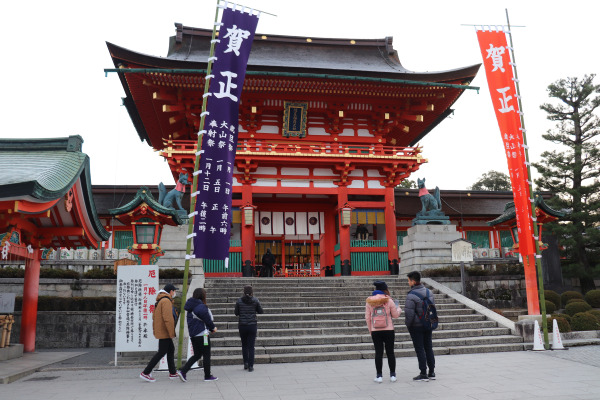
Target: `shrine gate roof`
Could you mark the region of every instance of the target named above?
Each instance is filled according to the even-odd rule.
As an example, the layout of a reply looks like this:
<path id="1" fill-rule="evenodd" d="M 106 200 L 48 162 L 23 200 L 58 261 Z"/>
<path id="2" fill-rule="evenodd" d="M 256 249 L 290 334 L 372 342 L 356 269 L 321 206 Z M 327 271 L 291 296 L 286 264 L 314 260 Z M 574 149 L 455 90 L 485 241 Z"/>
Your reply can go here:
<path id="1" fill-rule="evenodd" d="M 414 72 L 403 67 L 389 37 L 381 39 L 338 39 L 256 34 L 250 55 L 241 103 L 257 98 L 276 99 L 292 96 L 295 100 L 316 99 L 328 102 L 369 103 L 376 111 L 396 113 L 393 128 L 386 134 L 389 144 L 412 147 L 452 112 L 450 108 L 475 77 L 480 64 L 439 72 Z M 143 54 L 107 43 L 115 68 L 138 69 L 135 73 L 118 73 L 127 96 L 122 100 L 141 139 L 156 149 L 164 149 L 164 139 L 196 140 L 198 118 L 201 97 L 197 95 L 203 88 L 212 30 L 176 25 L 176 35 L 171 37 L 167 57 L 159 57 Z M 409 113 L 418 109 L 421 115 L 400 116 L 404 112 Z"/>
<path id="2" fill-rule="evenodd" d="M 53 228 L 82 228 L 68 230 L 68 234 L 56 236 L 45 244 L 48 247 L 96 246 L 97 242 L 108 239 L 110 235 L 101 224 L 95 208 L 92 192 L 89 157 L 81 151 L 83 140 L 80 136 L 72 136 L 65 138 L 43 139 L 0 139 L 0 217 L 0 234 L 11 215 L 21 214 L 22 218 L 29 221 L 28 229 L 38 228 L 48 235 Z"/>
<path id="3" fill-rule="evenodd" d="M 481 64 L 452 70 L 437 72 L 415 72 L 408 70 L 401 65 L 397 51 L 392 47 L 393 38 L 370 39 L 312 38 L 306 37 L 256 34 L 248 63 L 248 70 L 324 73 L 333 73 L 341 75 L 385 77 L 434 82 L 448 82 L 458 80 L 472 80 Z M 184 26 L 176 23 L 176 36 L 171 37 L 167 59 L 192 63 L 206 64 L 209 53 L 212 30 Z"/>
<path id="4" fill-rule="evenodd" d="M 568 212 L 555 210 L 548 206 L 545 202 L 542 195 L 536 194 L 534 203 L 536 210 L 536 215 L 539 221 L 544 223 L 549 221 L 553 221 L 560 218 L 564 218 Z M 494 226 L 516 220 L 516 214 L 514 201 L 506 203 L 503 212 L 498 217 L 486 223 L 490 226 Z"/>

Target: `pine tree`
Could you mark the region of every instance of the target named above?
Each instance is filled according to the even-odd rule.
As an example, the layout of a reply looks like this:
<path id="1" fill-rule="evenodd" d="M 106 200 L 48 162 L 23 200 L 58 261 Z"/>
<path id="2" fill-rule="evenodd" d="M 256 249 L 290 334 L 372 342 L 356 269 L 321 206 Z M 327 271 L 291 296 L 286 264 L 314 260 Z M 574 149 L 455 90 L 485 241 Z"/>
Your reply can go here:
<path id="1" fill-rule="evenodd" d="M 567 276 L 578 277 L 583 293 L 595 288 L 593 277 L 600 269 L 599 249 L 600 245 L 600 148 L 600 121 L 598 114 L 600 103 L 600 86 L 593 83 L 595 75 L 585 75 L 583 79 L 573 78 L 561 79 L 548 86 L 549 97 L 558 100 L 558 104 L 545 103 L 539 107 L 546 112 L 549 120 L 557 122 L 555 129 L 547 131 L 543 138 L 560 146 L 560 150 L 542 152 L 542 161 L 533 164 L 541 176 L 536 182 L 538 189 L 550 191 L 556 195 L 549 201 L 551 207 L 570 211 L 566 217 L 548 227 L 559 239 L 560 244 L 564 250 L 562 266 Z"/>

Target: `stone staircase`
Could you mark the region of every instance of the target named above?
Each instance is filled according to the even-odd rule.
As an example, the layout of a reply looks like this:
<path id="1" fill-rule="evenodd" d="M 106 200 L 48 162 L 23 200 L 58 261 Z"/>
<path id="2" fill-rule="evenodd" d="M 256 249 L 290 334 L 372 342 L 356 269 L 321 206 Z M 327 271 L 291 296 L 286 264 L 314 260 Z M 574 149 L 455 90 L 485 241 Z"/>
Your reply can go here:
<path id="1" fill-rule="evenodd" d="M 373 345 L 364 320 L 365 300 L 373 290 L 372 282 L 377 278 L 350 277 L 338 278 L 206 278 L 207 303 L 213 313 L 218 331 L 213 337 L 212 361 L 216 365 L 241 364 L 241 347 L 237 327 L 237 318 L 234 314 L 234 302 L 241 296 L 243 285 L 251 284 L 266 313 L 259 315 L 259 329 L 256 344 L 256 363 L 275 363 L 361 359 L 374 357 Z M 440 323 L 433 335 L 434 354 L 459 354 L 525 350 L 522 337 L 512 335 L 509 329 L 503 327 L 450 298 L 434 291 Z M 411 341 L 402 316 L 396 322 L 396 357 L 415 356 Z M 399 299 L 402 308 L 409 288 L 404 278 L 386 276 L 385 280 L 393 297 Z"/>

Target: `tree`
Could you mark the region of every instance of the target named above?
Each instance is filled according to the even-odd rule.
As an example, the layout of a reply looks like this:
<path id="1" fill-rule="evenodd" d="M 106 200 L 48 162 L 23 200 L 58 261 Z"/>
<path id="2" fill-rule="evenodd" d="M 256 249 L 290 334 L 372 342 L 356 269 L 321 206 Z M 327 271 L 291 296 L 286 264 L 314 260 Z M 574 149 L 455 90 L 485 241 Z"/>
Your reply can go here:
<path id="1" fill-rule="evenodd" d="M 501 172 L 491 170 L 485 173 L 468 189 L 473 190 L 496 191 L 510 191 L 512 190 L 509 176 Z"/>
<path id="2" fill-rule="evenodd" d="M 398 186 L 398 187 L 403 188 L 417 188 L 417 184 L 415 181 L 407 179 L 404 179 Z"/>
<path id="3" fill-rule="evenodd" d="M 600 120 L 597 113 L 600 106 L 600 86 L 593 83 L 595 75 L 585 75 L 583 79 L 573 78 L 561 79 L 548 86 L 549 97 L 558 100 L 558 104 L 545 103 L 539 107 L 547 113 L 547 119 L 557 122 L 555 129 L 548 131 L 542 138 L 561 146 L 561 150 L 546 151 L 541 154 L 542 162 L 532 164 L 542 176 L 535 181 L 539 189 L 550 191 L 556 195 L 548 202 L 554 209 L 565 209 L 571 212 L 563 220 L 548 227 L 556 234 L 564 250 L 563 268 L 568 275 L 579 278 L 583 293 L 595 288 L 593 277 L 595 268 L 600 268 L 597 251 L 600 246 L 600 153 L 598 140 L 600 133 Z"/>

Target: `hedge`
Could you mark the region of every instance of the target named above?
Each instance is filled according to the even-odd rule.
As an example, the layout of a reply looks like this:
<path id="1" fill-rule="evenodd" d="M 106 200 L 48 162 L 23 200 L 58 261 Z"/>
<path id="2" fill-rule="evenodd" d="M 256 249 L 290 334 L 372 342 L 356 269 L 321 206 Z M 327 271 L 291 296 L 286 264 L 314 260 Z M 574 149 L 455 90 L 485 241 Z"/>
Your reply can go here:
<path id="1" fill-rule="evenodd" d="M 597 317 L 600 321 L 600 310 L 591 310 L 589 311 L 588 312 L 588 313 L 593 315 Z"/>
<path id="2" fill-rule="evenodd" d="M 581 331 L 600 330 L 600 323 L 594 315 L 587 312 L 581 312 L 576 314 L 572 317 L 571 328 L 575 331 Z"/>
<path id="3" fill-rule="evenodd" d="M 47 268 L 40 268 L 40 278 L 61 279 L 81 279 L 82 277 L 77 271 L 71 270 Z M 102 269 L 98 268 L 89 270 L 83 274 L 83 279 L 117 279 L 113 269 L 114 268 L 106 268 Z M 7 267 L 5 268 L 0 268 L 0 278 L 24 278 L 25 274 L 25 270 L 17 267 Z M 184 273 L 182 269 L 175 268 L 161 269 L 159 267 L 159 275 L 160 279 L 183 279 Z"/>
<path id="4" fill-rule="evenodd" d="M 544 290 L 545 299 L 550 301 L 555 304 L 556 309 L 560 309 L 562 307 L 560 295 L 556 292 L 551 290 Z"/>
<path id="5" fill-rule="evenodd" d="M 116 311 L 116 297 L 69 297 L 47 296 L 38 296 L 38 311 Z M 15 299 L 15 311 L 22 311 L 22 297 L 18 295 Z"/>
<path id="6" fill-rule="evenodd" d="M 583 299 L 583 295 L 581 293 L 574 291 L 567 291 L 561 294 L 561 302 L 564 306 L 565 305 L 567 304 L 568 300 L 576 298 L 581 299 Z"/>
<path id="7" fill-rule="evenodd" d="M 561 313 L 555 313 L 557 314 L 552 314 L 551 317 L 556 318 L 554 317 L 559 317 L 563 318 L 569 322 L 570 324 L 571 320 L 571 316 L 567 314 Z"/>
<path id="8" fill-rule="evenodd" d="M 479 266 L 465 267 L 465 270 L 469 276 L 487 276 L 510 275 L 524 275 L 523 266 L 520 264 L 497 264 L 495 270 L 486 268 L 482 268 Z M 428 269 L 422 272 L 424 277 L 460 277 L 460 267 L 456 266 L 445 267 L 432 269 Z"/>
<path id="9" fill-rule="evenodd" d="M 545 301 L 546 309 L 546 313 L 550 313 L 551 314 L 555 312 L 556 311 L 556 307 L 554 303 L 548 300 Z"/>
<path id="10" fill-rule="evenodd" d="M 584 302 L 574 302 L 567 304 L 565 308 L 565 312 L 570 315 L 573 316 L 578 313 L 582 313 L 591 310 L 591 306 L 588 303 Z"/>
<path id="11" fill-rule="evenodd" d="M 571 303 L 579 302 L 582 303 L 587 303 L 584 299 L 576 298 L 572 298 L 574 299 L 569 299 L 566 304 L 567 305 Z"/>
<path id="12" fill-rule="evenodd" d="M 585 295 L 585 299 L 592 307 L 596 308 L 600 308 L 600 290 L 596 289 L 597 290 L 592 290 L 588 291 Z"/>
<path id="13" fill-rule="evenodd" d="M 560 317 L 551 316 L 551 317 L 548 321 L 548 329 L 551 333 L 553 330 L 553 321 L 556 320 L 560 332 L 562 333 L 571 331 L 571 326 L 567 319 Z"/>

